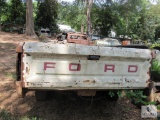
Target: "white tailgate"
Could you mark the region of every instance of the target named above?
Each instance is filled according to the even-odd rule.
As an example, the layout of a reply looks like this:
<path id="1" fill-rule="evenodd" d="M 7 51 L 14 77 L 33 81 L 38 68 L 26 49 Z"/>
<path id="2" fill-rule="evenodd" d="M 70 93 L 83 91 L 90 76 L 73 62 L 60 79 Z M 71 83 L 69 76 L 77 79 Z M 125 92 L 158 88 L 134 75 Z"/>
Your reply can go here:
<path id="1" fill-rule="evenodd" d="M 151 51 L 146 49 L 124 48 L 109 47 L 89 46 L 74 44 L 58 44 L 35 42 L 27 42 L 23 47 L 25 53 L 23 59 L 24 64 L 23 77 L 24 87 L 31 89 L 61 89 L 65 90 L 74 89 L 78 90 L 79 89 L 138 89 L 147 87 L 147 83 L 150 78 L 149 73 L 150 64 L 151 58 Z M 89 55 L 96 55 L 100 56 L 99 60 L 88 60 Z"/>

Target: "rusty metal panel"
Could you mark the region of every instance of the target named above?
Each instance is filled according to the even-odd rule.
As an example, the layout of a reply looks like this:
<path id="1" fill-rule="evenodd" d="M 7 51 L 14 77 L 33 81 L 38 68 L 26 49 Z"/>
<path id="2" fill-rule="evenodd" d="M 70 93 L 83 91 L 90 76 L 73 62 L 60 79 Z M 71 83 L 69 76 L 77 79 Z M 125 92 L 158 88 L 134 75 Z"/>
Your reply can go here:
<path id="1" fill-rule="evenodd" d="M 23 52 L 23 48 L 24 42 L 19 42 L 21 43 L 17 44 L 16 49 L 17 54 L 18 53 L 22 53 Z"/>
<path id="2" fill-rule="evenodd" d="M 93 46 L 89 46 L 73 44 L 58 44 L 34 42 L 25 43 L 23 47 L 24 51 L 23 63 L 24 63 L 23 77 L 24 79 L 25 87 L 29 89 L 36 89 L 69 90 L 82 90 L 89 89 L 93 90 L 108 89 L 139 89 L 147 87 L 148 81 L 150 78 L 149 74 L 150 62 L 152 58 L 150 50 L 145 49 L 125 48 L 107 47 Z M 88 55 L 96 55 L 100 56 L 99 60 L 88 60 Z"/>
<path id="3" fill-rule="evenodd" d="M 89 40 L 86 35 L 78 33 L 67 33 L 67 42 L 70 43 L 74 43 L 78 44 L 89 45 Z"/>

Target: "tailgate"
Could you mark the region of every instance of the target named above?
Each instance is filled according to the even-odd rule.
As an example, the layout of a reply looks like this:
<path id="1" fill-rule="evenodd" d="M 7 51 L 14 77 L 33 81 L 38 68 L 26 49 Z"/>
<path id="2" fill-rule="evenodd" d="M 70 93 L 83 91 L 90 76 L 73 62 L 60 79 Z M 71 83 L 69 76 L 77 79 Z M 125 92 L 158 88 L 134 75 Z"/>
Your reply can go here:
<path id="1" fill-rule="evenodd" d="M 108 47 L 92 46 L 88 46 L 77 44 L 56 44 L 50 43 L 32 42 L 28 42 L 24 44 L 23 49 L 24 55 L 23 53 L 22 75 L 23 87 L 30 89 L 37 89 L 68 90 L 91 89 L 97 90 L 100 89 L 138 89 L 147 87 L 148 82 L 150 78 L 149 72 L 151 59 L 151 51 L 146 49 L 124 48 Z M 94 56 L 95 60 L 91 60 Z"/>

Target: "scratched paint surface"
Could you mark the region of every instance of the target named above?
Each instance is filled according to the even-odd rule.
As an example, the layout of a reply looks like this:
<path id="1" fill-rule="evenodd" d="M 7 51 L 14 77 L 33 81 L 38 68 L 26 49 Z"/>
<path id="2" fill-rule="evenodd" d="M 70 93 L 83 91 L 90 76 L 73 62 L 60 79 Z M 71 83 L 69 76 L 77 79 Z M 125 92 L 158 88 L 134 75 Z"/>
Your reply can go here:
<path id="1" fill-rule="evenodd" d="M 23 47 L 24 51 L 24 56 L 23 60 L 24 64 L 23 76 L 24 80 L 24 87 L 32 89 L 62 89 L 66 90 L 73 89 L 128 89 L 134 89 L 145 88 L 150 77 L 148 73 L 149 71 L 151 58 L 151 54 L 150 50 L 129 48 L 104 47 L 94 46 L 89 46 L 73 44 L 58 44 L 46 43 L 34 42 L 25 43 Z M 88 55 L 98 55 L 100 56 L 99 60 L 88 60 Z"/>

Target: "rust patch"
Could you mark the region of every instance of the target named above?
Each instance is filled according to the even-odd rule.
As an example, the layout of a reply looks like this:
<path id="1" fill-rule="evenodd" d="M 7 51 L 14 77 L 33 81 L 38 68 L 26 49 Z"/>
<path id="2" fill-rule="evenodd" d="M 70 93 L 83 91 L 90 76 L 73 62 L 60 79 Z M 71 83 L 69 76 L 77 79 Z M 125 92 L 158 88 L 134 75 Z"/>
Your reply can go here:
<path id="1" fill-rule="evenodd" d="M 156 52 L 153 50 L 151 50 L 151 55 L 153 59 L 156 58 Z"/>
<path id="2" fill-rule="evenodd" d="M 85 80 L 82 82 L 87 83 L 95 83 L 95 80 Z"/>
<path id="3" fill-rule="evenodd" d="M 16 49 L 17 54 L 18 53 L 22 53 L 23 52 L 23 48 L 24 42 L 19 42 L 21 43 L 17 44 Z"/>
<path id="4" fill-rule="evenodd" d="M 85 45 L 89 45 L 90 41 L 88 37 L 86 35 L 79 33 L 73 33 L 69 32 L 68 34 L 67 32 L 67 42 L 70 43 L 81 44 Z"/>
<path id="5" fill-rule="evenodd" d="M 23 60 L 24 54 L 25 53 L 21 54 L 21 62 L 22 60 L 21 65 L 21 81 L 24 83 L 24 72 L 23 74 L 24 68 L 24 61 Z M 25 84 L 23 84 L 22 83 L 23 87 L 25 87 Z"/>

